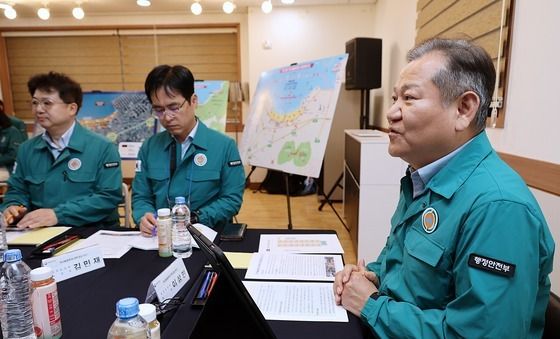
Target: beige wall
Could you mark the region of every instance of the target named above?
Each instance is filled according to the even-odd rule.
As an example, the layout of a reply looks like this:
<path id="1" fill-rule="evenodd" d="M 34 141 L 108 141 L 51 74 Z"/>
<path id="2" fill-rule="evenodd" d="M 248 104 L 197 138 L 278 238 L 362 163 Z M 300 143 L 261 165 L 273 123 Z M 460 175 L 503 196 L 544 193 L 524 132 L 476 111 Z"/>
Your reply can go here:
<path id="1" fill-rule="evenodd" d="M 252 95 L 257 85 L 261 73 L 267 70 L 299 62 L 327 57 L 345 53 L 345 42 L 356 37 L 376 37 L 372 23 L 377 9 L 375 4 L 365 4 L 350 5 L 300 6 L 275 8 L 271 14 L 266 15 L 258 8 L 249 8 L 248 22 L 249 87 Z M 358 91 L 345 91 L 342 87 L 330 132 L 325 158 L 325 190 L 329 190 L 343 169 L 344 129 L 359 127 L 359 98 Z M 255 182 L 261 182 L 267 172 L 263 169 L 257 169 L 250 179 Z M 341 200 L 341 191 L 337 190 L 332 198 Z M 270 43 L 270 48 L 263 47 L 264 43 Z"/>

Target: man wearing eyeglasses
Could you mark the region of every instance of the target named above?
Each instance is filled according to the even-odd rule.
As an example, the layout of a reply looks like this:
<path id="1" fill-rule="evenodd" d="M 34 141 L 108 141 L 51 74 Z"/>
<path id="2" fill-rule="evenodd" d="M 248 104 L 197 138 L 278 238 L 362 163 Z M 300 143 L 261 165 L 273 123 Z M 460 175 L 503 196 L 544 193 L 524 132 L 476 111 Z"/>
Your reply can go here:
<path id="1" fill-rule="evenodd" d="M 13 172 L 8 182 L 9 187 L 1 207 L 8 223 L 15 223 L 20 228 L 33 228 L 56 225 L 79 226 L 89 225 L 104 226 L 118 225 L 117 205 L 122 199 L 122 178 L 119 155 L 115 146 L 103 137 L 84 128 L 75 120 L 82 103 L 82 91 L 80 85 L 64 74 L 51 72 L 34 76 L 28 81 L 28 90 L 32 97 L 31 108 L 39 125 L 45 129 L 44 133 L 27 141 L 20 146 Z"/>
<path id="2" fill-rule="evenodd" d="M 175 197 L 184 195 L 191 210 L 191 222 L 198 222 L 213 227 L 223 224 L 237 214 L 241 206 L 244 187 L 244 171 L 235 142 L 230 138 L 219 132 L 210 129 L 195 116 L 195 111 L 198 101 L 194 88 L 194 77 L 186 67 L 162 65 L 156 67 L 149 73 L 145 82 L 145 91 L 153 107 L 153 113 L 166 130 L 146 140 L 141 147 L 136 168 L 136 173 L 132 186 L 132 200 L 133 218 L 143 235 L 150 236 L 155 234 L 156 221 L 154 213 L 157 209 L 173 207 Z"/>

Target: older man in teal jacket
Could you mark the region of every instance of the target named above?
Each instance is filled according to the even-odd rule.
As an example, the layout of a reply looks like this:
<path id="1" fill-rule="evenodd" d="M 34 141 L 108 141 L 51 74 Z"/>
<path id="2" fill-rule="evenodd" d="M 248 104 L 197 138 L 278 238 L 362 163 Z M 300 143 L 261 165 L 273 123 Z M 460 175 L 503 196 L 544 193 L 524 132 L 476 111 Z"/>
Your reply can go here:
<path id="1" fill-rule="evenodd" d="M 194 77 L 186 67 L 162 65 L 153 69 L 147 77 L 145 84 L 145 91 L 152 104 L 154 113 L 166 130 L 146 140 L 140 149 L 132 191 L 133 217 L 144 235 L 153 235 L 156 226 L 155 213 L 156 209 L 173 207 L 175 197 L 184 196 L 191 210 L 191 222 L 199 222 L 212 227 L 220 225 L 231 219 L 240 210 L 244 187 L 244 171 L 236 145 L 232 139 L 216 131 L 210 129 L 195 117 L 195 110 L 198 98 L 194 92 Z"/>
<path id="2" fill-rule="evenodd" d="M 63 74 L 51 72 L 32 77 L 27 84 L 32 98 L 32 107 L 38 123 L 45 129 L 44 133 L 27 141 L 20 146 L 13 172 L 8 182 L 9 188 L 5 196 L 2 208 L 8 222 L 15 223 L 21 228 L 31 228 L 56 225 L 81 226 L 89 225 L 102 226 L 114 226 L 119 224 L 117 205 L 122 199 L 122 176 L 120 166 L 120 159 L 116 146 L 103 137 L 84 128 L 75 120 L 82 101 L 82 93 L 80 85 Z"/>
<path id="3" fill-rule="evenodd" d="M 394 89 L 393 104 L 387 114 L 390 127 L 389 153 L 410 163 L 408 174 L 401 180 L 401 194 L 386 245 L 378 259 L 366 267 L 362 264 L 346 266 L 335 278 L 334 291 L 337 302 L 364 320 L 379 338 L 541 338 L 550 288 L 549 274 L 552 270 L 554 243 L 543 214 L 523 180 L 501 160 L 491 146 L 484 130 L 495 78 L 492 61 L 484 49 L 462 40 L 432 39 L 408 52 L 409 64 L 404 68 Z"/>

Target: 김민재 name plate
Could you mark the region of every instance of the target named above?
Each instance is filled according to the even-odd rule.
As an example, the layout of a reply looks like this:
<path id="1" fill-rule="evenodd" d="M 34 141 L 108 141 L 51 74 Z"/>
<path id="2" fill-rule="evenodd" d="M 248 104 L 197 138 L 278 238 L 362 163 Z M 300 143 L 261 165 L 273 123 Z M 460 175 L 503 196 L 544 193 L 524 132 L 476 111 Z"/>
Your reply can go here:
<path id="1" fill-rule="evenodd" d="M 101 268 L 105 266 L 101 246 L 95 245 L 50 258 L 42 260 L 42 266 L 49 266 L 53 271 L 54 279 L 58 282 Z"/>
<path id="2" fill-rule="evenodd" d="M 160 302 L 174 297 L 181 288 L 188 282 L 190 278 L 184 263 L 182 259 L 176 259 L 161 273 L 151 282 L 148 291 L 146 300 L 149 301 L 153 300 L 153 295 L 155 294 Z"/>

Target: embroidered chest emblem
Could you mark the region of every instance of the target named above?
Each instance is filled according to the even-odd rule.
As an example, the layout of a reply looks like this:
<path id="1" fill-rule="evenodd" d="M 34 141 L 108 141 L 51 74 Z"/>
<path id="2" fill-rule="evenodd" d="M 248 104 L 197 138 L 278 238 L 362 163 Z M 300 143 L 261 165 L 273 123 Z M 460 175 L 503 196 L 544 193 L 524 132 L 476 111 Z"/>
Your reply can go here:
<path id="1" fill-rule="evenodd" d="M 73 171 L 78 170 L 80 167 L 81 169 L 82 164 L 81 160 L 77 158 L 73 158 L 68 161 L 68 168 Z"/>
<path id="2" fill-rule="evenodd" d="M 194 164 L 200 167 L 206 165 L 207 161 L 207 159 L 206 155 L 202 153 L 199 153 L 195 155 L 194 160 Z"/>
<path id="3" fill-rule="evenodd" d="M 438 223 L 438 215 L 435 209 L 431 207 L 429 207 L 423 212 L 422 217 L 422 226 L 425 232 L 429 234 L 434 232 L 436 230 Z"/>

